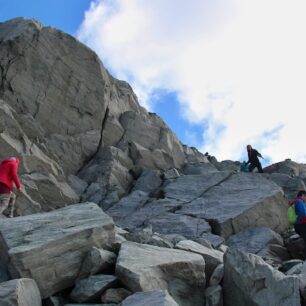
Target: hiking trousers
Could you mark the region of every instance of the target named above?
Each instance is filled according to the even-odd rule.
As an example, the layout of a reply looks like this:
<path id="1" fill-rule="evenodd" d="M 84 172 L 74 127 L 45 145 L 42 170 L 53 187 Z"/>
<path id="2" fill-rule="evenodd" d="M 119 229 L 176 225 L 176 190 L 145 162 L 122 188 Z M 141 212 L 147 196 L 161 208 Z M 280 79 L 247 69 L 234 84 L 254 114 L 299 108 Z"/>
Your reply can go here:
<path id="1" fill-rule="evenodd" d="M 259 161 L 259 163 L 252 164 L 252 162 L 249 167 L 249 172 L 251 172 L 256 168 L 257 168 L 259 173 L 263 173 L 263 170 L 261 165 Z"/>
<path id="2" fill-rule="evenodd" d="M 12 217 L 14 212 L 14 208 L 15 204 L 16 196 L 13 192 L 9 193 L 0 194 L 0 214 L 2 214 L 9 206 L 9 216 Z"/>
<path id="3" fill-rule="evenodd" d="M 306 256 L 306 224 L 295 224 L 294 226 L 296 233 L 300 235 L 300 237 L 304 240 L 305 246 L 305 258 Z"/>

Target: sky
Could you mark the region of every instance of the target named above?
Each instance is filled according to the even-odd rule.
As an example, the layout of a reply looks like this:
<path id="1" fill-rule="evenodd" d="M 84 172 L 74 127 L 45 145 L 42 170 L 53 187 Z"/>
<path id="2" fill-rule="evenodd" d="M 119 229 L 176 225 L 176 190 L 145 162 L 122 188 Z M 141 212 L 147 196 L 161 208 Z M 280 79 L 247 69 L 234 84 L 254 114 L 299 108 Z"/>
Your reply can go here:
<path id="1" fill-rule="evenodd" d="M 219 160 L 247 160 L 246 145 L 250 144 L 262 154 L 264 165 L 281 161 L 288 158 L 301 163 L 306 163 L 306 143 L 304 139 L 306 104 L 306 88 L 305 84 L 306 64 L 306 17 L 306 2 L 302 0 L 180 0 L 64 0 L 0 0 L 0 22 L 18 16 L 37 19 L 45 25 L 51 25 L 73 35 L 94 50 L 98 54 L 106 68 L 116 77 L 129 82 L 137 95 L 140 103 L 150 111 L 160 115 L 183 143 L 197 148 L 204 153 L 208 152 Z"/>

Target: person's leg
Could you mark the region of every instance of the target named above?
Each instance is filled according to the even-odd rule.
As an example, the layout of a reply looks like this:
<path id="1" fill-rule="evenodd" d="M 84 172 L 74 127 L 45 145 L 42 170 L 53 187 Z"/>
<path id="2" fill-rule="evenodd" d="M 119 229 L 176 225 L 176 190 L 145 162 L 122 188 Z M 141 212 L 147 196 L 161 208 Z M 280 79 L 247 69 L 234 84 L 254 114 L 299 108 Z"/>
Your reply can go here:
<path id="1" fill-rule="evenodd" d="M 249 168 L 249 172 L 252 172 L 254 170 L 255 166 L 254 164 L 250 164 Z"/>
<path id="2" fill-rule="evenodd" d="M 11 191 L 9 203 L 8 205 L 9 209 L 9 216 L 10 218 L 14 217 L 14 209 L 15 207 L 16 195 L 12 192 Z"/>
<path id="3" fill-rule="evenodd" d="M 8 193 L 6 194 L 0 194 L 0 213 L 1 215 L 8 206 L 10 199 L 10 194 Z"/>
<path id="4" fill-rule="evenodd" d="M 298 233 L 301 238 L 303 239 L 305 246 L 304 250 L 305 254 L 304 254 L 306 258 L 306 224 L 296 224 L 298 225 L 294 225 L 294 226 L 296 233 Z"/>
<path id="5" fill-rule="evenodd" d="M 260 162 L 257 164 L 258 173 L 259 172 L 260 173 L 264 173 Z"/>

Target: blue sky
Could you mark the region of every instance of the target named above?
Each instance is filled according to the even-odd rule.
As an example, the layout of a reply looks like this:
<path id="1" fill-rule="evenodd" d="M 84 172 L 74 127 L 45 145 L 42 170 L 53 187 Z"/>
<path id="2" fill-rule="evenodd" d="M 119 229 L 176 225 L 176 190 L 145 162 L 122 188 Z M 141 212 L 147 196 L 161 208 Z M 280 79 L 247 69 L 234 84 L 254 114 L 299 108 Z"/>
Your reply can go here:
<path id="1" fill-rule="evenodd" d="M 235 160 L 244 160 L 246 156 L 245 146 L 250 143 L 263 154 L 267 163 L 280 161 L 288 157 L 299 162 L 306 162 L 306 142 L 301 141 L 304 137 L 304 117 L 298 118 L 298 114 L 304 114 L 306 96 L 304 80 L 306 68 L 306 46 L 301 37 L 305 37 L 306 23 L 304 16 L 306 5 L 303 0 L 250 0 L 187 0 L 97 0 L 93 1 L 85 0 L 0 0 L 0 21 L 20 16 L 37 19 L 45 25 L 50 25 L 75 36 L 97 52 L 105 66 L 115 77 L 128 81 L 138 96 L 140 103 L 150 111 L 158 113 L 174 131 L 182 142 L 216 156 L 218 160 L 230 159 Z"/>

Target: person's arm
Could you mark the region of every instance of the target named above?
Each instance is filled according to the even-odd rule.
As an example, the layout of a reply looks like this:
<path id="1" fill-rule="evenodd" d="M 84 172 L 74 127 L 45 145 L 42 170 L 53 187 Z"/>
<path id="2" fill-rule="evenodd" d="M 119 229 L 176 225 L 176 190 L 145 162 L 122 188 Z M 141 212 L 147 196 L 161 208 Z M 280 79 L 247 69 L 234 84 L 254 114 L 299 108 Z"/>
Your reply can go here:
<path id="1" fill-rule="evenodd" d="M 17 164 L 13 164 L 12 171 L 12 178 L 18 190 L 21 191 L 21 185 L 18 177 L 17 170 Z"/>
<path id="2" fill-rule="evenodd" d="M 298 200 L 297 202 L 296 200 L 295 206 L 295 210 L 297 215 L 301 217 L 306 217 L 306 208 L 305 204 L 302 200 Z"/>

